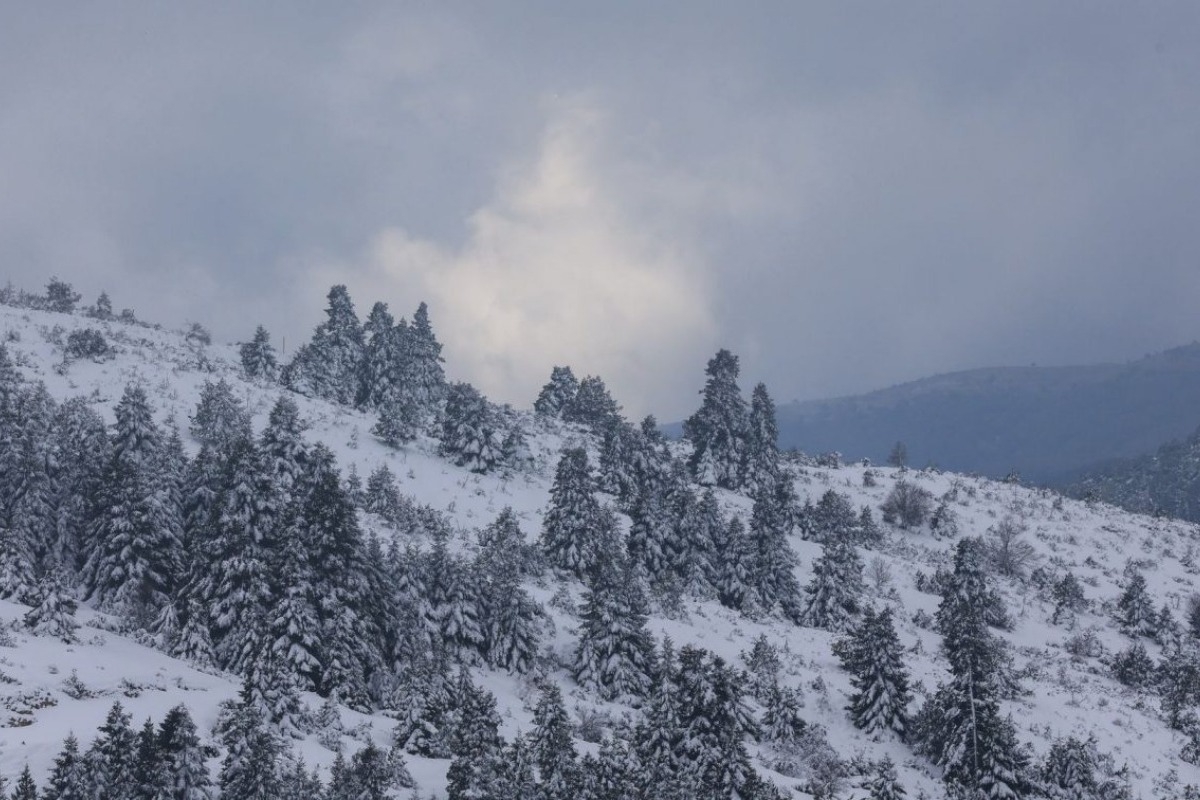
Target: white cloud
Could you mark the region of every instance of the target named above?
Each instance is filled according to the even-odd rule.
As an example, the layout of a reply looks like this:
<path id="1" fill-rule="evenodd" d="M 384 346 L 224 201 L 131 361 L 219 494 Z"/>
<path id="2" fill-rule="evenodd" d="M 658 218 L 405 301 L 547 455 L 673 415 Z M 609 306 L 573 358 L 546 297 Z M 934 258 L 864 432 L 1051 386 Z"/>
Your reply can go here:
<path id="1" fill-rule="evenodd" d="M 606 161 L 604 116 L 591 101 L 578 97 L 550 103 L 548 122 L 534 156 L 505 168 L 492 200 L 469 216 L 465 241 L 456 248 L 422 239 L 397 226 L 378 233 L 363 265 L 319 273 L 319 280 L 348 282 L 359 300 L 404 298 L 391 304 L 397 313 L 408 313 L 419 297 L 429 301 L 435 329 L 444 343 L 449 375 L 471 381 L 494 398 L 527 407 L 555 364 L 570 364 L 578 375 L 601 374 L 630 414 L 654 412 L 673 419 L 687 409 L 702 379 L 703 360 L 715 345 L 706 268 L 663 220 L 635 219 L 625 210 L 646 187 L 622 187 L 610 179 L 615 172 Z"/>

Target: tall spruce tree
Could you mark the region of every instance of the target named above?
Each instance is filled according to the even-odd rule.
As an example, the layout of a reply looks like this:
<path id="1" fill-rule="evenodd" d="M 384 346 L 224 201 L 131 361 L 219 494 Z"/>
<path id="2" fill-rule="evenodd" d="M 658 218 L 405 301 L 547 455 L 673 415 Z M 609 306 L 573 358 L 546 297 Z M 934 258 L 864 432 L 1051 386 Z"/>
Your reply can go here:
<path id="1" fill-rule="evenodd" d="M 753 546 L 754 556 L 750 569 L 751 582 L 758 604 L 766 611 L 778 606 L 786 616 L 794 620 L 798 619 L 802 612 L 799 587 L 795 574 L 796 557 L 788 540 L 797 523 L 796 500 L 791 478 L 782 474 L 769 489 L 761 491 L 756 495 L 752 512 L 749 535 Z"/>
<path id="2" fill-rule="evenodd" d="M 579 685 L 596 690 L 604 699 L 637 698 L 645 696 L 650 689 L 654 667 L 653 639 L 646 628 L 648 614 L 644 595 L 628 564 L 607 559 L 597 564 L 592 573 L 592 580 L 584 600 L 573 671 Z"/>
<path id="3" fill-rule="evenodd" d="M 353 404 L 358 392 L 364 349 L 362 331 L 348 291 L 344 285 L 336 285 L 329 291 L 326 320 L 316 327 L 311 341 L 300 348 L 293 359 L 283 370 L 283 382 L 290 388 L 303 394 L 347 405 Z"/>
<path id="4" fill-rule="evenodd" d="M 489 665 L 522 673 L 529 670 L 536 655 L 542 611 L 522 587 L 526 545 L 515 515 L 511 508 L 507 508 L 480 534 L 480 551 L 474 572 L 477 577 L 479 614 L 482 628 L 484 652 Z"/>
<path id="5" fill-rule="evenodd" d="M 157 744 L 161 759 L 163 782 L 154 800 L 213 800 L 215 792 L 206 764 L 206 756 L 193 719 L 185 706 L 179 705 L 168 711 L 157 731 Z"/>
<path id="6" fill-rule="evenodd" d="M 845 669 L 851 673 L 851 680 L 854 690 L 847 709 L 855 726 L 870 733 L 889 729 L 903 740 L 907 736 L 908 705 L 911 699 L 908 683 L 908 672 L 904 664 L 904 654 L 894 628 L 890 608 L 878 612 L 869 607 L 847 637 L 836 644 L 835 651 Z"/>
<path id="7" fill-rule="evenodd" d="M 88 766 L 79 749 L 78 739 L 71 732 L 65 740 L 62 749 L 56 759 L 47 783 L 43 791 L 43 800 L 90 800 L 88 773 Z"/>
<path id="8" fill-rule="evenodd" d="M 806 588 L 807 602 L 803 616 L 803 623 L 811 626 L 836 631 L 845 630 L 849 625 L 852 617 L 859 609 L 860 597 L 863 590 L 863 565 L 854 546 L 847 540 L 831 540 L 824 545 L 822 555 L 814 564 L 814 577 Z"/>
<path id="9" fill-rule="evenodd" d="M 240 345 L 239 352 L 242 368 L 248 378 L 253 379 L 272 380 L 276 377 L 278 368 L 275 350 L 270 341 L 269 332 L 260 324 L 256 329 L 252 340 Z"/>
<path id="10" fill-rule="evenodd" d="M 487 473 L 499 465 L 503 459 L 503 442 L 498 418 L 486 398 L 470 385 L 465 383 L 457 383 L 449 386 L 442 428 L 440 449 L 443 455 L 449 456 L 457 465 L 479 473 Z"/>
<path id="11" fill-rule="evenodd" d="M 778 433 L 775 406 L 764 383 L 758 383 L 752 392 L 749 417 L 744 446 L 741 484 L 752 492 L 772 487 L 779 473 Z"/>
<path id="12" fill-rule="evenodd" d="M 533 719 L 534 727 L 530 736 L 530 750 L 540 778 L 539 800 L 573 800 L 579 792 L 579 777 L 577 767 L 577 752 L 573 744 L 571 724 L 564 705 L 561 692 L 556 684 L 546 682 L 541 688 Z"/>
<path id="13" fill-rule="evenodd" d="M 560 414 L 564 421 L 580 424 L 596 432 L 600 432 L 610 425 L 621 420 L 621 407 L 612 397 L 603 379 L 597 376 L 587 376 L 580 381 L 573 399 L 564 406 Z"/>
<path id="14" fill-rule="evenodd" d="M 550 503 L 544 519 L 541 541 L 547 560 L 551 565 L 582 578 L 595 561 L 596 530 L 600 521 L 601 511 L 595 496 L 596 484 L 589 465 L 586 451 L 582 448 L 568 448 L 562 452 L 550 492 Z"/>
<path id="15" fill-rule="evenodd" d="M 534 411 L 541 415 L 554 418 L 561 417 L 565 409 L 574 401 L 579 388 L 579 382 L 569 366 L 554 366 L 552 371 L 549 382 L 543 386 L 534 404 Z"/>
<path id="16" fill-rule="evenodd" d="M 738 358 L 722 348 L 708 363 L 706 370 L 707 380 L 702 393 L 703 401 L 700 409 L 684 423 L 684 435 L 693 445 L 693 452 L 689 459 L 689 466 L 700 483 L 730 489 L 740 489 L 742 483 L 748 421 L 746 404 L 740 393 L 737 381 L 739 371 Z"/>

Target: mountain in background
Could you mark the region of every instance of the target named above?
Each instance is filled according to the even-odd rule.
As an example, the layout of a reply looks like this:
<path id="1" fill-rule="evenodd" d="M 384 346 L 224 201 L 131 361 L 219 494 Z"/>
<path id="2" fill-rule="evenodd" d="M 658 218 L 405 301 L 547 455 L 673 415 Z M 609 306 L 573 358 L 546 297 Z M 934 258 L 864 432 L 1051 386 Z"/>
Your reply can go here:
<path id="1" fill-rule="evenodd" d="M 1200 424 L 1200 343 L 1194 343 L 1123 364 L 1105 364 L 1085 366 L 984 368 L 938 375 L 858 396 L 784 404 L 777 409 L 781 446 L 816 453 L 838 450 L 847 459 L 869 458 L 882 463 L 898 440 L 906 444 L 910 465 L 937 464 L 940 468 L 999 477 L 1016 470 L 1025 480 L 1065 485 L 1098 464 L 1136 457 L 1152 452 L 1164 442 L 1184 438 Z"/>

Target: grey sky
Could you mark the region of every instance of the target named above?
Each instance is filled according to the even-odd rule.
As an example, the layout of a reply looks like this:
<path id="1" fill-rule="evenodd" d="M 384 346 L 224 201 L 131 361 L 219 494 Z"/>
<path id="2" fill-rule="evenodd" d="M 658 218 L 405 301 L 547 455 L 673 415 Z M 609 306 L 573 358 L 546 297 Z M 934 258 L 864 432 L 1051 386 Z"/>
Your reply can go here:
<path id="1" fill-rule="evenodd" d="M 367 4 L 363 3 L 8 4 L 0 28 L 0 275 L 31 289 L 55 272 L 93 297 L 101 289 L 150 320 L 206 322 L 224 341 L 245 338 L 259 321 L 293 347 L 320 318 L 327 287 L 348 283 L 363 315 L 377 298 L 405 316 L 426 298 L 453 376 L 471 380 L 497 399 L 527 404 L 556 362 L 603 375 L 629 411 L 678 418 L 694 405 L 705 361 L 719 345 L 742 355 L 744 385 L 766 379 L 778 401 L 865 390 L 929 373 L 971 366 L 1123 359 L 1200 337 L 1200 7 L 1193 3 L 596 3 Z"/>

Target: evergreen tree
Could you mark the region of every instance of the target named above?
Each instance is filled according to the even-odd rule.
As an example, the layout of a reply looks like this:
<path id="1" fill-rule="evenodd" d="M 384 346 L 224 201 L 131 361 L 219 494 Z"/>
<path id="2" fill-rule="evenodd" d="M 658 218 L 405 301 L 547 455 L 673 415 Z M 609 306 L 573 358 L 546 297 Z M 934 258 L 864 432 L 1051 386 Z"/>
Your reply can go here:
<path id="1" fill-rule="evenodd" d="M 268 496 L 283 504 L 294 497 L 297 484 L 309 465 L 310 451 L 303 438 L 307 425 L 301 420 L 296 402 L 285 395 L 281 395 L 270 413 L 267 425 L 260 436 L 259 445 L 265 471 L 271 487 Z"/>
<path id="2" fill-rule="evenodd" d="M 758 383 L 752 393 L 748 426 L 746 431 L 741 484 L 752 492 L 768 489 L 773 486 L 779 473 L 778 434 L 775 406 L 764 383 Z"/>
<path id="3" fill-rule="evenodd" d="M 232 387 L 222 378 L 217 384 L 207 380 L 201 390 L 200 398 L 195 412 L 192 416 L 189 431 L 195 440 L 211 447 L 219 453 L 228 453 L 235 442 L 251 439 L 252 435 L 250 415 L 244 404 L 234 395 Z"/>
<path id="4" fill-rule="evenodd" d="M 578 793 L 577 754 L 572 739 L 570 723 L 559 688 L 555 684 L 547 682 L 542 687 L 534 713 L 534 728 L 530 737 L 530 750 L 537 767 L 541 785 L 539 796 L 542 800 L 572 800 Z"/>
<path id="5" fill-rule="evenodd" d="M 850 623 L 851 616 L 858 611 L 860 598 L 863 588 L 863 565 L 853 545 L 843 540 L 832 540 L 823 545 L 823 555 L 814 563 L 814 577 L 806 589 L 808 599 L 803 618 L 804 623 L 810 626 L 836 631 L 845 630 Z"/>
<path id="6" fill-rule="evenodd" d="M 561 416 L 564 421 L 575 423 L 585 426 L 596 432 L 602 431 L 607 427 L 621 420 L 621 407 L 612 397 L 604 381 L 599 376 L 587 376 L 581 380 L 573 399 L 561 408 Z"/>
<path id="7" fill-rule="evenodd" d="M 137 736 L 137 741 L 134 772 L 134 786 L 135 796 L 140 800 L 155 800 L 159 788 L 166 782 L 166 778 L 153 722 L 147 718 Z"/>
<path id="8" fill-rule="evenodd" d="M 753 548 L 753 561 L 750 567 L 751 584 L 755 592 L 757 603 L 766 611 L 778 605 L 789 618 L 798 619 L 801 613 L 799 586 L 794 573 L 796 557 L 788 541 L 796 523 L 796 500 L 791 477 L 781 476 L 770 490 L 758 492 L 753 507 L 750 528 L 750 537 Z"/>
<path id="9" fill-rule="evenodd" d="M 903 741 L 907 732 L 907 709 L 911 696 L 908 686 L 908 673 L 904 663 L 903 651 L 893 625 L 891 612 L 888 608 L 878 612 L 868 608 L 864 613 L 860 622 L 846 638 L 837 643 L 835 650 L 845 668 L 851 673 L 854 690 L 847 709 L 855 726 L 870 733 L 882 730 L 894 731 Z"/>
<path id="10" fill-rule="evenodd" d="M 1152 635 L 1154 627 L 1154 610 L 1148 591 L 1145 577 L 1139 572 L 1135 572 L 1130 577 L 1127 585 L 1117 603 L 1117 619 L 1126 633 L 1132 636 Z"/>
<path id="11" fill-rule="evenodd" d="M 457 383 L 449 386 L 443 423 L 440 449 L 443 455 L 451 457 L 455 464 L 473 472 L 486 473 L 492 470 L 501 462 L 503 453 L 498 421 L 486 398 L 469 384 Z"/>
<path id="12" fill-rule="evenodd" d="M 297 547 L 286 547 L 281 550 L 278 566 L 272 573 L 269 625 L 269 646 L 271 655 L 284 673 L 295 680 L 297 690 L 310 691 L 318 689 L 321 677 L 322 631 L 314 589 L 314 580 L 307 554 Z"/>
<path id="13" fill-rule="evenodd" d="M 700 409 L 684 423 L 684 435 L 692 443 L 694 450 L 689 459 L 689 466 L 700 483 L 730 489 L 742 488 L 742 467 L 745 456 L 748 421 L 746 405 L 742 398 L 737 383 L 739 369 L 737 357 L 722 348 L 709 362 L 706 369 L 707 381 L 701 393 L 704 399 Z"/>
<path id="14" fill-rule="evenodd" d="M 426 415 L 434 415 L 447 395 L 447 386 L 443 368 L 442 347 L 435 335 L 429 317 L 427 304 L 421 301 L 404 338 L 406 345 L 398 384 L 408 396 L 412 405 Z"/>
<path id="15" fill-rule="evenodd" d="M 597 566 L 581 611 L 581 622 L 574 666 L 574 677 L 581 686 L 594 689 L 605 699 L 636 698 L 645 696 L 650 689 L 653 670 L 653 639 L 646 629 L 647 614 L 646 603 L 640 587 L 628 566 L 605 561 Z"/>
<path id="16" fill-rule="evenodd" d="M 922 710 L 917 729 L 921 748 L 943 769 L 946 782 L 967 791 L 982 791 L 986 797 L 1019 798 L 1028 795 L 1027 754 L 1017 743 L 1011 721 L 1000 716 L 999 699 L 1003 665 L 1002 643 L 988 631 L 988 610 L 991 591 L 986 582 L 984 546 L 978 539 L 962 539 L 956 547 L 954 571 L 945 589 L 936 621 L 953 677 L 949 684 L 940 688 Z"/>
<path id="17" fill-rule="evenodd" d="M 275 350 L 270 341 L 270 335 L 263 326 L 258 325 L 252 341 L 241 344 L 239 349 L 241 364 L 247 377 L 253 379 L 273 380 L 277 373 L 277 362 Z"/>
<path id="18" fill-rule="evenodd" d="M 897 778 L 894 762 L 889 757 L 885 755 L 884 759 L 877 763 L 875 772 L 865 788 L 870 792 L 868 800 L 902 800 L 907 795 Z"/>
<path id="19" fill-rule="evenodd" d="M 243 686 L 241 698 L 233 708 L 231 717 L 222 735 L 222 743 L 227 750 L 219 777 L 221 796 L 243 800 L 275 800 L 279 792 L 279 778 L 278 759 L 281 746 L 266 728 L 258 705 L 250 699 L 247 686 Z"/>
<path id="20" fill-rule="evenodd" d="M 755 604 L 755 595 L 752 572 L 755 562 L 755 544 L 746 536 L 744 526 L 738 518 L 734 517 L 723 530 L 723 534 L 716 543 L 714 561 L 718 566 L 715 580 L 718 599 L 723 605 L 736 610 L 746 610 Z"/>
<path id="21" fill-rule="evenodd" d="M 499 732 L 499 717 L 494 696 L 485 690 L 475 687 L 465 668 L 460 674 L 456 692 L 459 702 L 458 714 L 451 742 L 452 760 L 447 774 L 449 800 L 483 800 L 494 796 L 493 792 L 502 772 L 499 760 L 503 745 Z"/>
<path id="22" fill-rule="evenodd" d="M 97 503 L 105 467 L 109 459 L 107 432 L 103 418 L 81 398 L 71 398 L 59 406 L 51 427 L 52 447 L 57 456 L 56 496 L 53 501 L 56 517 L 56 537 L 50 555 L 64 570 L 70 583 L 74 583 L 85 556 L 85 535 L 98 508 Z"/>
<path id="23" fill-rule="evenodd" d="M 18 779 L 14 792 L 11 796 L 11 800 L 38 800 L 38 791 L 27 763 Z"/>
<path id="24" fill-rule="evenodd" d="M 67 643 L 75 642 L 75 632 L 78 626 L 74 618 L 77 604 L 56 573 L 50 572 L 41 580 L 35 595 L 33 607 L 23 617 L 23 625 L 34 634 L 53 637 Z"/>
<path id="25" fill-rule="evenodd" d="M 87 765 L 80 753 L 77 739 L 72 732 L 65 740 L 63 747 L 55 761 L 48 781 L 43 792 L 43 800 L 90 800 Z"/>
<path id="26" fill-rule="evenodd" d="M 826 491 L 808 516 L 807 534 L 813 539 L 819 542 L 840 541 L 857 542 L 860 517 L 855 511 L 848 496 L 831 489 Z"/>
<path id="27" fill-rule="evenodd" d="M 521 586 L 525 544 L 515 516 L 510 508 L 506 508 L 480 536 L 481 547 L 475 572 L 479 586 L 478 598 L 485 656 L 490 665 L 520 673 L 528 671 L 536 654 L 542 611 Z"/>
<path id="28" fill-rule="evenodd" d="M 189 662 L 201 668 L 214 666 L 216 662 L 215 651 L 211 640 L 207 613 L 195 598 L 189 598 L 186 608 L 186 614 L 183 620 L 172 651 L 173 656 Z"/>
<path id="29" fill-rule="evenodd" d="M 394 335 L 395 320 L 389 312 L 387 303 L 375 302 L 363 326 L 364 349 L 357 403 L 360 407 L 377 409 L 392 395 L 399 370 L 399 353 L 396 347 L 400 339 Z"/>
<path id="30" fill-rule="evenodd" d="M 1088 800 L 1099 796 L 1099 782 L 1096 776 L 1096 755 L 1094 739 L 1081 740 L 1074 737 L 1068 737 L 1054 742 L 1040 769 L 1042 783 L 1048 796 L 1056 800 Z"/>
<path id="31" fill-rule="evenodd" d="M 344 284 L 332 287 L 328 295 L 327 319 L 317 326 L 311 341 L 298 350 L 293 360 L 283 370 L 283 382 L 290 388 L 303 394 L 346 405 L 352 404 L 356 400 L 364 351 L 362 331 L 349 294 Z"/>
<path id="32" fill-rule="evenodd" d="M 798 692 L 794 688 L 774 685 L 765 694 L 765 707 L 761 724 L 764 739 L 775 744 L 792 744 L 799 740 L 808 727 L 800 713 L 801 704 Z"/>
<path id="33" fill-rule="evenodd" d="M 542 536 L 542 547 L 550 564 L 582 578 L 595 561 L 596 530 L 601 516 L 600 507 L 594 495 L 595 483 L 589 467 L 586 451 L 582 448 L 570 448 L 563 451 L 557 466 L 555 477 L 550 493 L 550 505 L 544 517 Z"/>
<path id="34" fill-rule="evenodd" d="M 160 465 L 161 432 L 153 421 L 145 393 L 141 388 L 130 386 L 116 408 L 116 423 L 112 438 L 112 453 L 99 498 L 100 513 L 95 521 L 93 534 L 96 544 L 85 570 L 89 598 L 96 598 L 102 606 L 123 610 L 145 626 L 170 599 L 182 549 L 173 524 L 179 517 L 178 510 L 172 510 L 159 490 L 161 485 L 156 470 Z"/>
<path id="35" fill-rule="evenodd" d="M 162 761 L 163 783 L 155 800 L 212 800 L 215 794 L 205 761 L 205 752 L 199 738 L 195 724 L 185 706 L 179 705 L 168 711 L 157 731 L 157 743 Z"/>
<path id="36" fill-rule="evenodd" d="M 367 481 L 364 498 L 364 506 L 366 511 L 377 514 L 385 519 L 393 519 L 401 505 L 400 496 L 395 477 L 386 464 L 381 464 L 372 472 Z"/>
<path id="37" fill-rule="evenodd" d="M 579 383 L 569 366 L 554 366 L 549 381 L 542 389 L 534 404 L 534 409 L 538 414 L 554 418 L 561 417 L 565 409 L 573 403 L 579 389 Z"/>
<path id="38" fill-rule="evenodd" d="M 119 702 L 115 702 L 108 712 L 105 723 L 101 726 L 88 754 L 89 770 L 89 796 L 109 798 L 113 800 L 135 800 L 136 735 L 130 727 L 130 717 L 123 709 Z"/>

